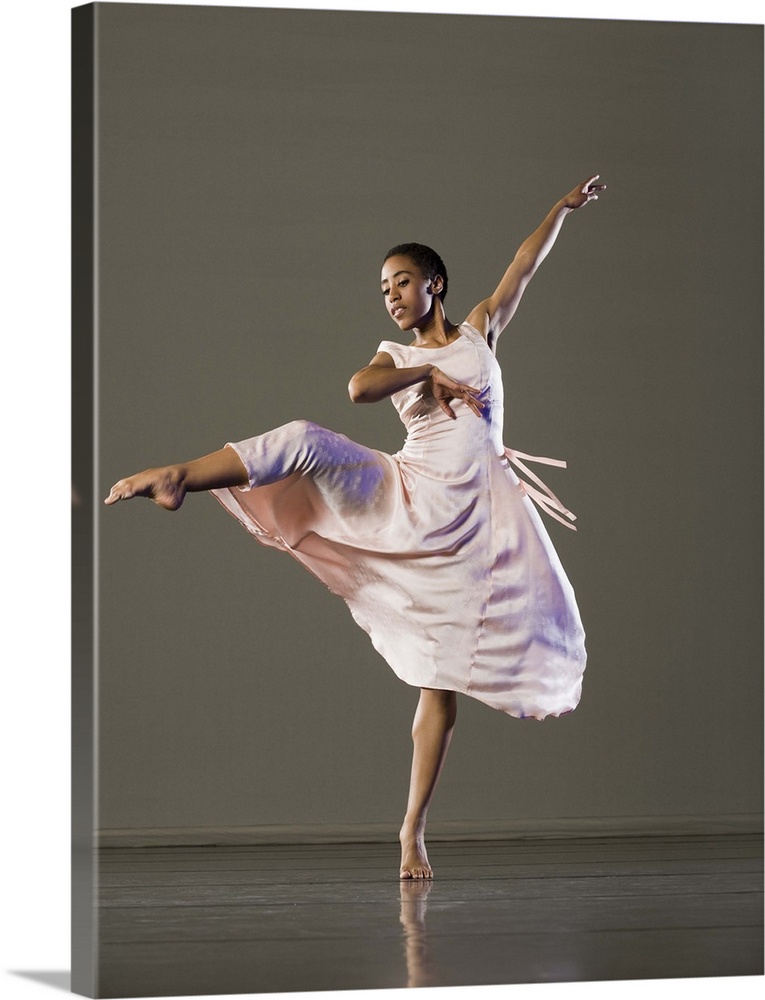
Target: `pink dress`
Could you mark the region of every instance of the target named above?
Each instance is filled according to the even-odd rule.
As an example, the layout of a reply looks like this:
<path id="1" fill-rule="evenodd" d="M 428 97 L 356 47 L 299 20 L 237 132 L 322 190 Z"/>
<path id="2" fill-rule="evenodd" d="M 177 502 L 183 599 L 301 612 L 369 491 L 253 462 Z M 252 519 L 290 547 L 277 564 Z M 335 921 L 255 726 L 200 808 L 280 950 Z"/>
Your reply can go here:
<path id="1" fill-rule="evenodd" d="M 248 469 L 249 486 L 211 492 L 262 543 L 284 549 L 346 601 L 353 616 L 400 679 L 414 686 L 460 691 L 514 717 L 542 719 L 574 710 L 579 700 L 586 659 L 583 630 L 573 591 L 529 493 L 550 513 L 574 519 L 513 452 L 502 447 L 503 393 L 500 366 L 480 333 L 463 322 L 459 337 L 443 348 L 416 348 L 383 341 L 377 350 L 389 353 L 398 368 L 434 362 L 454 379 L 479 388 L 485 407 L 479 419 L 462 401 L 452 402 L 456 421 L 443 412 L 423 382 L 391 396 L 408 434 L 402 448 L 395 456 L 362 446 L 343 436 L 301 419 L 231 446 Z M 512 459 L 538 486 L 520 482 L 510 463 Z"/>

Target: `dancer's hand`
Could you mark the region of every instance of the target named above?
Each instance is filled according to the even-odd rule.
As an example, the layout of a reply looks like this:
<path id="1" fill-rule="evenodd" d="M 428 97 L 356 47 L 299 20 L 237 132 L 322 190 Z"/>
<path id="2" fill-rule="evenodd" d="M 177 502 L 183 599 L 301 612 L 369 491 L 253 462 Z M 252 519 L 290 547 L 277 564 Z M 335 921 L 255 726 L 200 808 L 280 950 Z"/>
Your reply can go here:
<path id="1" fill-rule="evenodd" d="M 459 399 L 466 403 L 476 416 L 481 417 L 481 411 L 485 405 L 479 398 L 481 390 L 456 381 L 434 366 L 430 377 L 432 393 L 442 410 L 452 419 L 456 419 L 456 415 L 449 404 L 454 399 Z"/>
<path id="2" fill-rule="evenodd" d="M 606 184 L 596 184 L 595 182 L 599 180 L 600 175 L 593 175 L 584 182 L 576 187 L 567 195 L 562 199 L 566 207 L 572 210 L 579 208 L 588 203 L 589 201 L 598 199 L 598 192 L 606 190 Z"/>

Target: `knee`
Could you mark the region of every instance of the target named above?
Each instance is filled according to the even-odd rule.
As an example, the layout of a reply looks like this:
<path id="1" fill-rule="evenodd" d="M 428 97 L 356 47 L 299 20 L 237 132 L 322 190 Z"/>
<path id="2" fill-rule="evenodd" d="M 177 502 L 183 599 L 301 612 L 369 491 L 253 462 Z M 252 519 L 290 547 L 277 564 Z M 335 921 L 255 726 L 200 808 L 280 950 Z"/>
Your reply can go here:
<path id="1" fill-rule="evenodd" d="M 291 436 L 310 452 L 323 452 L 330 448 L 334 438 L 339 436 L 320 425 L 305 419 L 296 419 L 286 425 Z"/>
<path id="2" fill-rule="evenodd" d="M 456 709 L 457 693 L 452 690 L 421 688 L 421 696 L 434 704 L 443 710 L 449 710 Z"/>
<path id="3" fill-rule="evenodd" d="M 457 696 L 455 691 L 438 689 L 422 688 L 420 692 L 420 699 L 413 725 L 412 736 L 415 740 L 420 730 L 427 730 L 434 726 L 443 731 L 451 730 L 455 726 L 457 710 Z"/>
<path id="4" fill-rule="evenodd" d="M 309 470 L 315 458 L 322 450 L 322 436 L 325 430 L 318 425 L 306 419 L 296 419 L 286 424 L 283 429 L 287 435 L 294 453 L 297 457 L 299 466 L 305 470 Z"/>
<path id="5" fill-rule="evenodd" d="M 320 428 L 314 423 L 305 419 L 295 419 L 286 424 L 284 428 L 294 439 L 303 439 L 310 438 L 315 435 Z"/>
<path id="6" fill-rule="evenodd" d="M 336 477 L 340 477 L 339 485 L 345 485 L 347 492 L 350 488 L 349 484 L 348 469 L 359 465 L 358 459 L 349 440 L 343 435 L 327 429 L 320 425 L 306 419 L 297 419 L 286 425 L 298 463 L 301 470 L 314 476 L 320 476 L 328 482 L 334 482 Z"/>

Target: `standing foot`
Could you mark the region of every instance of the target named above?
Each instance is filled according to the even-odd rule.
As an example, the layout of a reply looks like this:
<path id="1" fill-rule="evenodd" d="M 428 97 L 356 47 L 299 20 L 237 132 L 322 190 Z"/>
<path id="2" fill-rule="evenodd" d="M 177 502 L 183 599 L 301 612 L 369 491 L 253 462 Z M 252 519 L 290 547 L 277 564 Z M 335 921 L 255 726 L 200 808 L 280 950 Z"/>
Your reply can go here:
<path id="1" fill-rule="evenodd" d="M 167 510 L 177 510 L 182 504 L 186 494 L 182 470 L 177 466 L 168 466 L 154 469 L 149 469 L 128 478 L 119 480 L 112 488 L 104 503 L 108 505 L 138 496 L 146 497 Z"/>
<path id="2" fill-rule="evenodd" d="M 433 879 L 433 871 L 429 863 L 424 840 L 424 830 L 420 830 L 410 827 L 405 823 L 400 832 L 401 856 L 400 879 Z"/>

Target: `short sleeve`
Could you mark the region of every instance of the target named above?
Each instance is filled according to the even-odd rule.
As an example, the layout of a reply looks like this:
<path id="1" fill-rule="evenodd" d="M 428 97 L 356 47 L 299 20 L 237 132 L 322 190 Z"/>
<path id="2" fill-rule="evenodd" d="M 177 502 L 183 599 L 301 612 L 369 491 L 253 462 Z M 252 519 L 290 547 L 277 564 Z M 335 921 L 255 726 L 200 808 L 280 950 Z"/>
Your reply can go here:
<path id="1" fill-rule="evenodd" d="M 392 358 L 396 367 L 407 367 L 404 351 L 406 350 L 400 344 L 389 341 L 382 341 L 377 348 L 378 353 L 383 352 L 388 353 Z"/>

